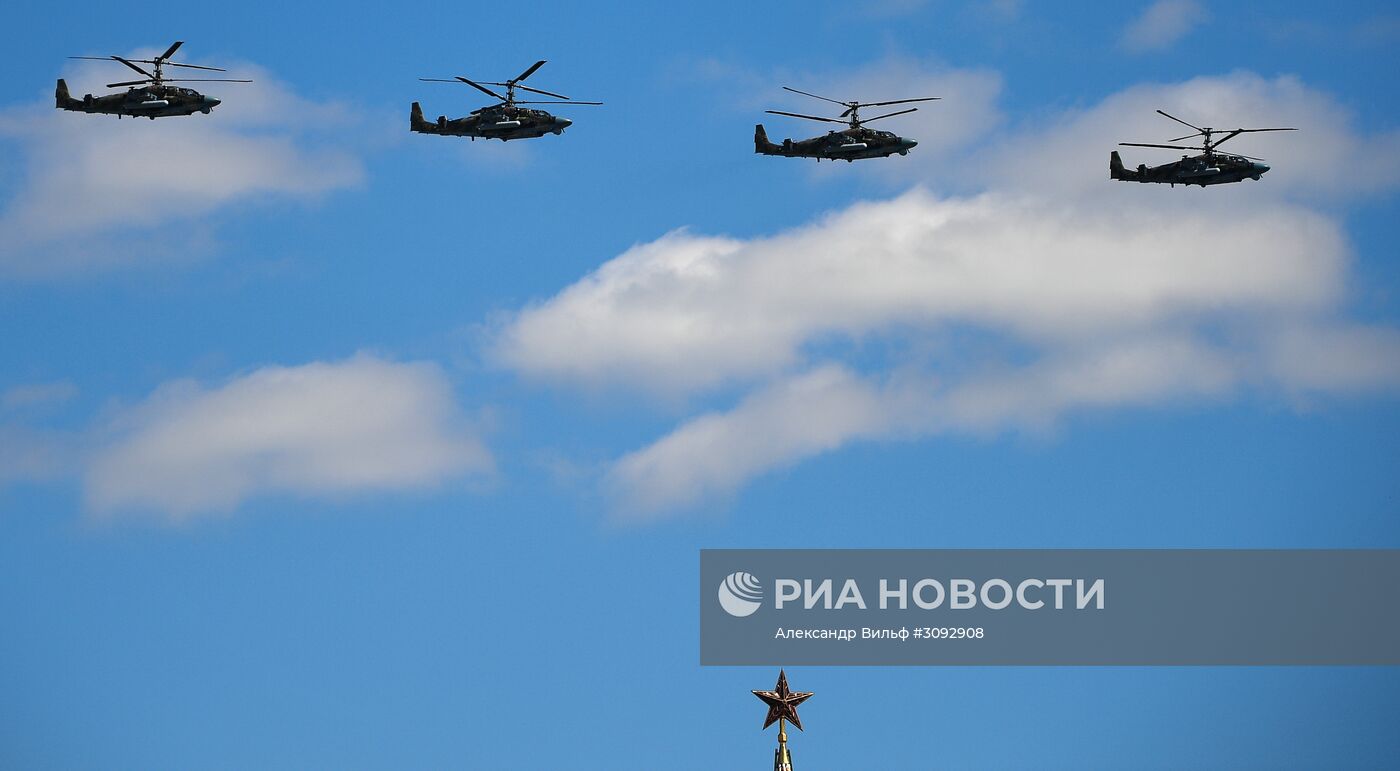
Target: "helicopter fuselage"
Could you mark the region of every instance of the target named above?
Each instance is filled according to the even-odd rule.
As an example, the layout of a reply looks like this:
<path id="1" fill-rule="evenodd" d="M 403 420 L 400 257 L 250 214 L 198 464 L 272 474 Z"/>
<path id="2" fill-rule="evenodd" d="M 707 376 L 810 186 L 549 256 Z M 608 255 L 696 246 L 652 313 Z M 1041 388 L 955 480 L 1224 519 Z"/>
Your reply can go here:
<path id="1" fill-rule="evenodd" d="M 915 140 L 901 137 L 891 132 L 859 127 L 830 132 L 826 135 L 803 140 L 785 139 L 780 145 L 769 141 L 763 126 L 759 124 L 755 128 L 755 152 L 759 154 L 791 157 L 852 161 L 860 159 L 879 158 L 897 154 L 904 155 L 919 143 Z"/>
<path id="2" fill-rule="evenodd" d="M 60 78 L 57 83 L 55 98 L 57 109 L 88 113 L 150 118 L 192 115 L 196 113 L 209 114 L 222 100 L 204 95 L 192 89 L 162 84 L 130 88 L 124 93 L 95 96 L 89 94 L 80 99 L 74 98 L 69 94 L 66 82 Z"/>
<path id="3" fill-rule="evenodd" d="M 1235 183 L 1248 179 L 1259 181 L 1271 168 L 1261 160 L 1234 154 L 1215 151 L 1218 146 L 1242 134 L 1297 131 L 1292 127 L 1222 129 L 1198 126 L 1157 108 L 1159 115 L 1193 129 L 1195 133 L 1168 140 L 1162 143 L 1120 142 L 1121 146 L 1126 146 L 1199 151 L 1199 155 L 1183 155 L 1179 161 L 1152 167 L 1142 164 L 1133 171 L 1125 167 L 1117 150 L 1110 153 L 1110 179 L 1143 183 L 1195 185 L 1202 187 L 1213 185 Z M 1178 144 L 1199 138 L 1200 146 Z"/>
<path id="4" fill-rule="evenodd" d="M 420 105 L 416 102 L 412 105 L 410 125 L 411 130 L 418 133 L 475 138 L 508 140 L 535 138 L 550 134 L 559 135 L 572 124 L 571 120 L 555 116 L 546 111 L 515 106 L 504 106 L 481 108 L 462 118 L 450 119 L 442 115 L 434 122 L 424 120 Z"/>

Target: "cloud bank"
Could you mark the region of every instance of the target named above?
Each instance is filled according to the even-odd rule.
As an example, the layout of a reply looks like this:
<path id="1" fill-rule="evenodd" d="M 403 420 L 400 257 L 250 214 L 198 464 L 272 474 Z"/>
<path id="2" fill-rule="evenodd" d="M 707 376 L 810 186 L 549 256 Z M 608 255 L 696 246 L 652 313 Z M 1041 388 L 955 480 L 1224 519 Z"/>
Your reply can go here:
<path id="1" fill-rule="evenodd" d="M 1310 186 L 1286 176 L 1206 192 L 1108 182 L 1105 142 L 1085 142 L 1096 158 L 1092 166 L 1061 150 L 1103 121 L 1113 130 L 1141 105 L 1192 106 L 1209 115 L 1226 103 L 1248 112 L 1274 98 L 1278 117 L 1307 122 L 1345 148 L 1372 148 L 1381 166 L 1400 161 L 1395 135 L 1365 136 L 1352 131 L 1345 113 L 1318 118 L 1311 113 L 1331 100 L 1287 77 L 1271 81 L 1241 74 L 1128 90 L 1086 110 L 1065 113 L 1038 132 L 1010 132 L 981 151 L 988 193 L 950 197 L 919 188 L 891 200 L 858 203 L 804 226 L 761 238 L 736 239 L 677 231 L 623 253 L 547 300 L 523 308 L 498 328 L 490 353 L 497 362 L 525 376 L 570 388 L 652 393 L 670 401 L 726 400 L 737 391 L 737 402 L 685 419 L 664 436 L 619 458 L 605 474 L 605 486 L 626 515 L 657 516 L 731 493 L 756 476 L 857 440 L 907 439 L 950 432 L 992 435 L 1007 431 L 1044 431 L 1075 412 L 1267 393 L 1284 397 L 1400 389 L 1400 332 L 1357 324 L 1345 318 L 1352 251 L 1336 216 L 1303 203 L 1356 179 L 1351 168 L 1309 168 Z"/>
<path id="2" fill-rule="evenodd" d="M 363 354 L 342 362 L 317 362 L 293 367 L 267 366 L 214 388 L 187 381 L 167 383 L 138 405 L 118 411 L 96 439 L 98 448 L 86 465 L 83 481 L 88 508 L 100 513 L 153 509 L 176 519 L 230 510 L 251 497 L 270 494 L 333 497 L 362 492 L 407 490 L 434 487 L 456 477 L 489 474 L 494 466 L 489 452 L 476 437 L 455 402 L 449 382 L 438 366 L 428 363 L 395 363 Z"/>

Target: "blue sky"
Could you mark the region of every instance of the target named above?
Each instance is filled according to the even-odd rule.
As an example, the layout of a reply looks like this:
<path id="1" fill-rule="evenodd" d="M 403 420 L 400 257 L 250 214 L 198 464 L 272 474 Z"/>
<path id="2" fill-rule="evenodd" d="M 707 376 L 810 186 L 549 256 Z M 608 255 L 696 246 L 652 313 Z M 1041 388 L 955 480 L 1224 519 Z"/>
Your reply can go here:
<path id="1" fill-rule="evenodd" d="M 1400 359 L 1397 59 L 1400 19 L 1388 3 L 1133 3 L 1117 6 L 889 1 L 866 4 L 563 4 L 513 8 L 75 7 L 61 19 L 41 3 L 10 4 L 7 88 L 0 111 L 0 767 L 26 768 L 579 768 L 767 768 L 773 739 L 749 690 L 772 686 L 768 668 L 699 668 L 695 582 L 701 547 L 1400 547 Z M 1377 768 L 1399 756 L 1400 674 L 1392 668 L 791 669 L 793 687 L 814 692 L 793 747 L 800 768 Z M 210 117 L 122 122 L 52 110 L 53 78 L 94 93 L 120 71 L 63 57 L 159 50 L 179 38 L 188 62 L 219 64 L 258 82 L 208 88 L 225 101 Z M 753 155 L 752 126 L 761 119 L 773 138 L 817 133 L 762 109 L 821 109 L 779 90 L 783 84 L 844 98 L 945 97 L 886 126 L 921 141 L 907 158 L 838 166 Z M 1110 183 L 1106 155 L 1115 143 L 1176 137 L 1156 107 L 1211 125 L 1291 125 L 1302 131 L 1234 140 L 1275 167 L 1262 181 L 1193 191 Z M 480 105 L 469 90 L 416 77 L 510 78 L 540 57 L 550 60 L 531 83 L 606 106 L 575 108 L 565 135 L 510 146 L 408 134 L 408 103 L 454 117 Z M 1127 162 L 1167 162 L 1173 154 L 1129 147 Z"/>

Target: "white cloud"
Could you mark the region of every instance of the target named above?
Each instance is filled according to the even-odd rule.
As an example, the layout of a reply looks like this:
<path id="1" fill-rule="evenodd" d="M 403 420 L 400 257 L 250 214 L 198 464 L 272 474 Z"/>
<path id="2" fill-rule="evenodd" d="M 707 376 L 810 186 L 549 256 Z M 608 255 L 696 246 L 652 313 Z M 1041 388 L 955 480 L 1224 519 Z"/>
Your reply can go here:
<path id="1" fill-rule="evenodd" d="M 1169 48 L 1202 23 L 1209 19 L 1209 15 L 1201 4 L 1192 0 L 1158 0 L 1145 9 L 1143 13 L 1130 23 L 1123 33 L 1119 43 L 1126 49 L 1137 52 L 1161 50 Z"/>
<path id="2" fill-rule="evenodd" d="M 1270 341 L 1266 365 L 1273 376 L 1301 391 L 1348 392 L 1400 389 L 1400 329 L 1354 325 L 1338 325 L 1326 327 L 1298 326 L 1281 329 Z"/>
<path id="3" fill-rule="evenodd" d="M 230 65 L 231 75 L 252 77 L 253 84 L 209 84 L 205 90 L 225 100 L 209 115 L 142 120 L 59 111 L 50 101 L 0 112 L 0 138 L 16 143 L 27 172 L 0 213 L 0 275 L 45 276 L 70 274 L 96 266 L 144 260 L 157 234 L 168 249 L 173 241 L 187 242 L 202 236 L 188 221 L 237 202 L 272 196 L 311 200 L 329 191 L 358 184 L 364 173 L 346 138 L 333 133 L 353 123 L 343 108 L 301 99 L 264 70 L 251 65 Z M 98 63 L 86 62 L 65 73 L 73 95 L 107 93 L 102 84 L 119 74 Z"/>
<path id="4" fill-rule="evenodd" d="M 1068 204 L 997 195 L 945 200 L 918 189 L 889 202 L 859 204 L 804 228 L 749 242 L 676 233 L 630 250 L 547 302 L 524 309 L 500 332 L 495 353 L 501 362 L 527 375 L 594 385 L 641 385 L 657 391 L 685 393 L 779 374 L 802 362 L 804 349 L 832 336 L 850 340 L 903 328 L 931 329 L 945 324 L 971 324 L 1040 345 L 1119 335 L 1192 320 L 1305 312 L 1330 306 L 1342 292 L 1345 244 L 1332 221 L 1299 208 L 1154 210 L 1132 204 L 1088 212 Z"/>
<path id="5" fill-rule="evenodd" d="M 920 188 L 889 201 L 861 203 L 768 238 L 736 239 L 678 231 L 626 251 L 548 300 L 526 307 L 498 327 L 492 351 L 496 361 L 527 376 L 576 387 L 642 390 L 669 398 L 742 392 L 736 405 L 686 420 L 660 439 L 619 459 L 605 477 L 622 511 L 648 516 L 732 492 L 755 476 L 856 440 L 1047 429 L 1072 412 L 1267 393 L 1286 396 L 1400 389 L 1400 333 L 1388 327 L 1356 327 L 1344 318 L 1351 250 L 1335 216 L 1301 202 L 1385 189 L 1383 177 L 1289 151 L 1264 181 L 1202 191 L 1114 183 L 1107 179 L 1106 152 L 1134 120 L 1156 121 L 1152 106 L 1217 116 L 1228 111 L 1250 122 L 1295 124 L 1343 151 L 1375 150 L 1367 162 L 1384 169 L 1400 159 L 1398 135 L 1361 136 L 1334 101 L 1292 79 L 1238 75 L 1131 89 L 1090 108 L 1047 118 L 1042 129 L 1004 135 L 972 160 L 993 192 L 950 198 Z"/>
<path id="6" fill-rule="evenodd" d="M 934 372 L 901 371 L 882 378 L 862 377 L 840 365 L 828 364 L 777 380 L 744 399 L 736 408 L 690 419 L 656 442 L 619 459 L 609 471 L 605 482 L 621 515 L 643 519 L 728 495 L 753 478 L 859 439 L 906 438 L 950 432 L 989 434 L 1013 428 L 1046 429 L 1064 412 L 1085 408 L 1143 404 L 1165 399 L 1218 394 L 1230 387 L 1239 372 L 1228 356 L 1186 338 L 1164 337 L 1116 341 L 1086 350 L 1051 355 L 1033 364 L 947 381 Z"/>
<path id="7" fill-rule="evenodd" d="M 116 415 L 83 474 L 87 503 L 96 512 L 138 509 L 163 511 L 174 519 L 231 509 L 247 498 L 264 494 L 287 493 L 306 496 L 335 496 L 364 491 L 403 490 L 435 486 L 455 477 L 490 473 L 492 458 L 460 413 L 445 375 L 431 363 L 396 363 L 361 354 L 346 361 L 260 369 L 217 387 L 207 388 L 186 380 L 159 387 L 147 400 Z"/>
<path id="8" fill-rule="evenodd" d="M 841 367 L 828 366 L 795 377 L 784 379 L 753 395 L 729 413 L 711 413 L 693 419 L 650 446 L 621 458 L 609 472 L 608 482 L 616 499 L 628 514 L 645 515 L 730 492 L 755 475 L 837 447 L 860 435 L 875 435 L 888 428 L 891 411 L 877 389 Z"/>

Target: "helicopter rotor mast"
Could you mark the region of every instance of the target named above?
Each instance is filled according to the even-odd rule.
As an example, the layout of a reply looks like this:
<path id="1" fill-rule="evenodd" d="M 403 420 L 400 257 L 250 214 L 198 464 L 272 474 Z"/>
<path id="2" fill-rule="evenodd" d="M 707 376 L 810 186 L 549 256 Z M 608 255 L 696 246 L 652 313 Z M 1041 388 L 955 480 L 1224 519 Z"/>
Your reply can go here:
<path id="1" fill-rule="evenodd" d="M 107 84 L 108 88 L 149 84 L 158 87 L 168 82 L 253 82 L 245 79 L 203 78 L 165 78 L 163 67 L 168 66 L 218 72 L 226 72 L 224 68 L 173 62 L 168 59 L 183 45 L 183 41 L 176 41 L 162 54 L 152 59 L 130 59 L 114 55 L 104 57 L 82 56 L 72 56 L 67 58 L 77 59 L 108 61 L 115 60 L 146 77 L 144 79 Z M 137 65 L 137 63 L 153 65 L 151 72 Z"/>
<path id="2" fill-rule="evenodd" d="M 855 101 L 844 102 L 786 86 L 782 86 L 784 90 L 840 105 L 846 109 L 838 116 L 846 120 L 840 120 L 773 110 L 767 110 L 768 113 L 821 121 L 826 122 L 845 123 L 852 129 L 858 129 L 865 123 L 884 118 L 916 111 L 919 108 L 911 108 L 866 119 L 860 119 L 859 110 L 864 107 L 884 106 L 938 100 L 942 97 L 929 97 L 866 103 Z"/>
<path id="3" fill-rule="evenodd" d="M 459 75 L 452 79 L 419 78 L 420 81 L 431 82 L 460 82 L 470 86 L 500 101 L 503 107 L 509 108 L 519 104 L 557 104 L 580 105 L 601 105 L 603 102 L 576 101 L 567 96 L 519 84 L 546 63 L 546 60 L 539 60 L 515 78 L 504 82 L 474 81 Z M 516 101 L 516 88 L 521 90 L 552 97 L 561 101 Z M 505 96 L 485 86 L 505 87 L 506 91 Z"/>
<path id="4" fill-rule="evenodd" d="M 1239 128 L 1231 130 L 1216 129 L 1211 127 L 1199 127 L 1158 109 L 1156 112 L 1172 120 L 1194 129 L 1195 133 L 1168 140 L 1173 143 L 1201 136 L 1202 146 L 1198 147 L 1169 144 L 1135 143 L 1118 143 L 1123 146 L 1133 146 L 1202 151 L 1206 159 L 1215 156 L 1215 147 L 1241 134 L 1278 131 L 1295 131 L 1297 128 Z M 1213 135 L 1222 132 L 1226 134 L 1222 139 L 1212 140 Z M 1257 160 L 1261 159 L 1241 155 L 1241 157 Z"/>

